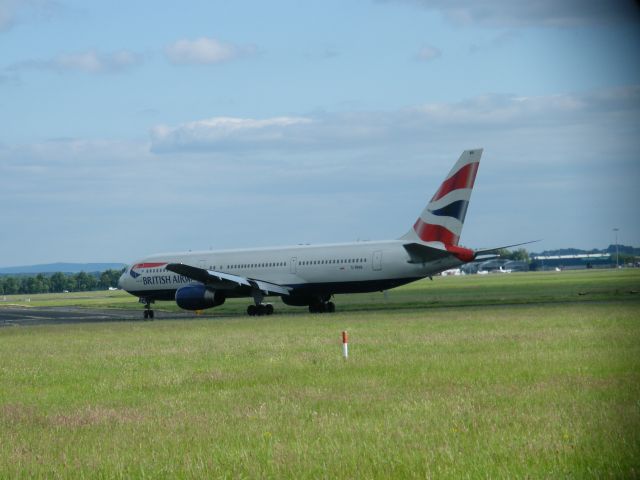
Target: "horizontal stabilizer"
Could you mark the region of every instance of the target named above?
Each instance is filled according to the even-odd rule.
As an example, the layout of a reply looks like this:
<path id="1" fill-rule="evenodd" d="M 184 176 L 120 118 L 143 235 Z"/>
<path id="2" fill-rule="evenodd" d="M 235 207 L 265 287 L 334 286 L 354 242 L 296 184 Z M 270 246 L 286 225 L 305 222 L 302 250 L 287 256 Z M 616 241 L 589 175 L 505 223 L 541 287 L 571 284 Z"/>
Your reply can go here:
<path id="1" fill-rule="evenodd" d="M 493 254 L 492 258 L 499 256 L 495 254 L 497 254 L 500 250 L 534 243 L 541 241 L 540 239 L 532 241 L 529 241 L 521 243 L 498 247 L 487 249 L 480 250 L 476 250 L 475 253 L 476 258 L 483 255 L 489 255 Z"/>
<path id="2" fill-rule="evenodd" d="M 486 261 L 500 258 L 500 255 L 496 254 L 485 254 L 481 255 L 476 255 L 474 259 L 474 261 L 478 262 L 482 262 Z"/>
<path id="3" fill-rule="evenodd" d="M 451 253 L 445 250 L 418 243 L 409 243 L 403 245 L 410 257 L 409 263 L 425 263 L 446 258 L 451 257 Z"/>

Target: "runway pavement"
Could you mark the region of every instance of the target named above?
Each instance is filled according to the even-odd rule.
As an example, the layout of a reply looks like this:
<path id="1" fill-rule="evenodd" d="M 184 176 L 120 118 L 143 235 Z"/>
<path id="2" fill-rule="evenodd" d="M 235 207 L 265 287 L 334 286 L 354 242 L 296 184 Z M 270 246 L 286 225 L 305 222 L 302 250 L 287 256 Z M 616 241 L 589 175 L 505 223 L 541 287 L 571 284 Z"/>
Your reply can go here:
<path id="1" fill-rule="evenodd" d="M 143 321 L 143 310 L 107 309 L 94 309 L 67 307 L 0 307 L 0 327 L 14 325 L 26 326 L 31 325 L 77 323 L 106 322 L 131 321 Z M 169 313 L 156 310 L 155 320 L 182 318 L 193 318 L 194 314 L 173 312 Z"/>

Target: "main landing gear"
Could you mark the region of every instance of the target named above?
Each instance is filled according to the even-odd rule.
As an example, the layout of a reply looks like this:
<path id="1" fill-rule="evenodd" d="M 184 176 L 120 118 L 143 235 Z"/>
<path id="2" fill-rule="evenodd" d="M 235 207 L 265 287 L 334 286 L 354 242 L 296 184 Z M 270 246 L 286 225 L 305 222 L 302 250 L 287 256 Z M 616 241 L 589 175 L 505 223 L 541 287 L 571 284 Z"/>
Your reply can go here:
<path id="1" fill-rule="evenodd" d="M 265 304 L 261 303 L 256 305 L 249 305 L 247 308 L 247 314 L 250 316 L 255 316 L 272 315 L 274 311 L 273 305 L 269 303 Z"/>
<path id="2" fill-rule="evenodd" d="M 145 305 L 145 309 L 143 313 L 144 320 L 153 320 L 154 318 L 154 312 L 151 308 L 151 303 L 152 305 L 153 301 L 145 298 L 140 298 L 138 302 L 146 304 Z"/>
<path id="3" fill-rule="evenodd" d="M 335 312 L 335 304 L 330 301 L 323 301 L 311 304 L 310 304 L 308 308 L 310 313 L 331 313 Z"/>
<path id="4" fill-rule="evenodd" d="M 263 303 L 264 297 L 263 292 L 256 288 L 253 288 L 252 294 L 254 301 L 254 305 L 249 305 L 247 308 L 247 314 L 250 316 L 255 316 L 272 315 L 274 311 L 273 305 L 269 303 Z"/>

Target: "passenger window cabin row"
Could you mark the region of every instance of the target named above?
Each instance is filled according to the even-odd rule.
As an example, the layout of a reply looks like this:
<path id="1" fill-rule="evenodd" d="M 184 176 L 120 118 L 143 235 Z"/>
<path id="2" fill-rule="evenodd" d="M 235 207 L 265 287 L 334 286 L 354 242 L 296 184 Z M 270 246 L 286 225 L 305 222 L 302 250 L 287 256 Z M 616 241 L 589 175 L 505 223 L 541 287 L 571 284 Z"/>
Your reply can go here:
<path id="1" fill-rule="evenodd" d="M 367 262 L 366 258 L 353 258 L 349 259 L 336 259 L 314 260 L 302 260 L 298 262 L 298 266 L 323 265 L 365 263 Z M 236 269 L 259 268 L 287 267 L 287 262 L 268 262 L 266 263 L 238 264 L 226 265 L 226 269 Z M 210 266 L 210 269 L 215 270 L 216 266 Z"/>
<path id="2" fill-rule="evenodd" d="M 302 260 L 297 263 L 301 266 L 320 265 L 348 264 L 357 263 L 365 263 L 367 262 L 366 258 L 352 258 L 350 259 L 336 259 L 314 260 Z M 232 269 L 263 268 L 287 267 L 287 262 L 268 262 L 264 263 L 236 264 L 226 265 L 227 270 Z M 152 269 L 146 269 L 142 272 L 147 273 L 165 272 L 167 268 L 156 268 Z M 209 269 L 216 270 L 218 266 L 210 264 Z M 218 267 L 222 270 L 226 266 L 221 266 Z"/>

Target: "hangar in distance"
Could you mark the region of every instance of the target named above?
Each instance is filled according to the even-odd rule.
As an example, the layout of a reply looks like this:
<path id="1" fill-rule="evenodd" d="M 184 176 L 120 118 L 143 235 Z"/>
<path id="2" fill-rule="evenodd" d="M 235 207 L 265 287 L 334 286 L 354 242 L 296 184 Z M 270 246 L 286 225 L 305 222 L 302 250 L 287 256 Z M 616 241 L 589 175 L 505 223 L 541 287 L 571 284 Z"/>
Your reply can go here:
<path id="1" fill-rule="evenodd" d="M 232 250 L 175 253 L 154 255 L 140 260 L 127 267 L 119 280 L 120 287 L 141 300 L 145 305 L 144 318 L 153 318 L 154 314 L 151 305 L 157 300 L 175 300 L 179 307 L 189 310 L 200 310 L 221 305 L 227 298 L 247 297 L 253 300 L 246 310 L 249 315 L 269 315 L 273 313 L 273 304 L 263 302 L 268 296 L 279 296 L 286 305 L 307 306 L 310 312 L 333 312 L 336 306 L 331 300 L 335 294 L 361 293 L 386 290 L 415 281 L 475 260 L 480 256 L 495 254 L 498 249 L 476 250 L 460 247 L 458 243 L 483 149 L 465 150 L 411 228 L 400 239 L 393 240 Z"/>

